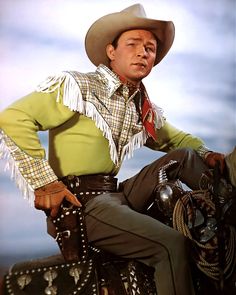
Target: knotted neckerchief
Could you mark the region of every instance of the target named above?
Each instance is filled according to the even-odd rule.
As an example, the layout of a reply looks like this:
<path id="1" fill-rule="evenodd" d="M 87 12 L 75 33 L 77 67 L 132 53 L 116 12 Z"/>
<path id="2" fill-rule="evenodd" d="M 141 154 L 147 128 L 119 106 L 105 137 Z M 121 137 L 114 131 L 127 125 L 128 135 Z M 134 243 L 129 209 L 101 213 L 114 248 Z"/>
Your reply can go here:
<path id="1" fill-rule="evenodd" d="M 147 92 L 142 82 L 140 86 L 142 101 L 143 101 L 141 111 L 142 109 L 142 122 L 146 131 L 150 137 L 151 136 L 156 142 L 157 138 L 157 137 L 155 129 L 155 121 L 154 123 L 155 117 L 155 113 L 150 100 L 148 96 Z"/>
<path id="2" fill-rule="evenodd" d="M 124 78 L 118 75 L 119 78 L 121 82 L 127 86 L 129 90 L 129 96 L 131 96 L 137 89 L 140 90 L 140 101 L 137 103 L 141 105 L 141 111 L 139 107 L 136 106 L 138 112 L 142 111 L 141 112 L 141 119 L 144 127 L 149 136 L 153 138 L 155 142 L 157 140 L 157 136 L 155 130 L 155 122 L 154 124 L 155 115 L 151 102 L 148 96 L 147 92 L 143 83 L 141 82 L 140 86 L 138 87 L 128 81 Z"/>

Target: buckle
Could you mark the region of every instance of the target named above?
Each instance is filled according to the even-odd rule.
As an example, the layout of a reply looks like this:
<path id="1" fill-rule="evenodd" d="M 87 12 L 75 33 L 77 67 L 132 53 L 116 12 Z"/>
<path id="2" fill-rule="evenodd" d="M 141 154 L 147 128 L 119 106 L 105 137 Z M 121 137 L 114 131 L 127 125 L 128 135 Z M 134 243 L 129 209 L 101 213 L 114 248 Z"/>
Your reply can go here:
<path id="1" fill-rule="evenodd" d="M 70 230 L 66 230 L 62 232 L 58 232 L 55 238 L 56 241 L 61 238 L 66 238 L 66 239 L 70 238 L 71 232 Z"/>

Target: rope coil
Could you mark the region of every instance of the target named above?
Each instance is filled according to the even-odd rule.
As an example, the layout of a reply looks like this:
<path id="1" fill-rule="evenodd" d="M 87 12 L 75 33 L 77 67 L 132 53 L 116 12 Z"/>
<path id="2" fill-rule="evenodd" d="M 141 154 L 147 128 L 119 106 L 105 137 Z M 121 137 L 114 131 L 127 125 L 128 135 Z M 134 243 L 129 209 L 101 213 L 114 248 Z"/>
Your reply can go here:
<path id="1" fill-rule="evenodd" d="M 174 208 L 173 215 L 173 228 L 182 233 L 192 241 L 193 245 L 192 249 L 193 251 L 193 257 L 198 268 L 209 277 L 215 280 L 219 280 L 220 276 L 220 272 L 218 239 L 216 234 L 205 243 L 199 241 L 199 230 L 202 230 L 194 227 L 190 228 L 189 224 L 193 224 L 196 217 L 196 209 L 199 209 L 204 216 L 204 219 L 215 216 L 215 206 L 211 199 L 209 191 L 188 191 L 183 197 L 178 199 Z M 223 272 L 226 278 L 230 277 L 233 271 L 236 261 L 235 247 L 236 245 L 236 231 L 231 225 L 224 225 L 224 232 L 225 262 Z"/>

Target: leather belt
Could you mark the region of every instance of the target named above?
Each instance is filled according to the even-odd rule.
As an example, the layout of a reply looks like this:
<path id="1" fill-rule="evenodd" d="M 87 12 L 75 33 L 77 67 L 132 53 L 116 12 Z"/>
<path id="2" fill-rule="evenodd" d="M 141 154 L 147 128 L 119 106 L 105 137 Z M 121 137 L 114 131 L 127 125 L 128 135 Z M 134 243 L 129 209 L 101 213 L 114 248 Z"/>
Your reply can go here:
<path id="1" fill-rule="evenodd" d="M 84 205 L 90 200 L 97 196 L 98 195 L 108 192 L 115 192 L 117 191 L 117 187 L 118 179 L 110 175 L 94 174 L 92 175 L 84 175 L 80 176 L 70 175 L 62 178 L 61 180 L 66 186 L 67 184 L 68 189 L 77 196 L 78 200 Z"/>

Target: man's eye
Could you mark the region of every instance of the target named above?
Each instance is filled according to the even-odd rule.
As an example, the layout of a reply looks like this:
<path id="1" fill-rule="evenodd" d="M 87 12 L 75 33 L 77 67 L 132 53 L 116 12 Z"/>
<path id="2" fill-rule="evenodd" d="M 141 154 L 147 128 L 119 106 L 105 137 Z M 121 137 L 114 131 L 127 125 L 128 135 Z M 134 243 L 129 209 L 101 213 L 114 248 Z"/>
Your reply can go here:
<path id="1" fill-rule="evenodd" d="M 154 48 L 150 47 L 146 47 L 146 51 L 150 52 L 154 52 Z"/>

